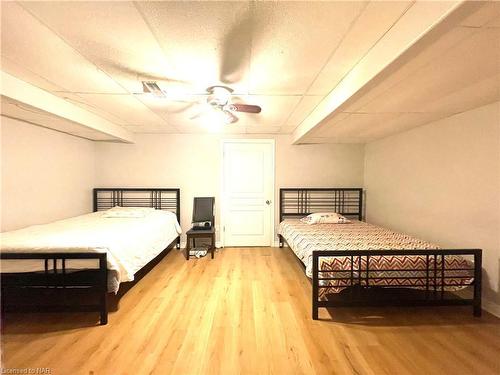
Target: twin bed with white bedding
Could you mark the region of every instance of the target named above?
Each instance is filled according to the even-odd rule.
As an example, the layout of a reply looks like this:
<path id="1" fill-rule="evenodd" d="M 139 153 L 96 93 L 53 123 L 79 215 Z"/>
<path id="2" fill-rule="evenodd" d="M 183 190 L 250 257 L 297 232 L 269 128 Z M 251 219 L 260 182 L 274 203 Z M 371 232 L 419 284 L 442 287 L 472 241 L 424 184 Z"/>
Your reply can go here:
<path id="1" fill-rule="evenodd" d="M 23 229 L 2 233 L 0 237 L 1 244 L 0 248 L 3 253 L 60 252 L 74 253 L 81 252 L 107 253 L 108 291 L 117 293 L 120 283 L 134 280 L 134 274 L 142 268 L 164 250 L 180 235 L 181 229 L 174 213 L 150 208 L 125 208 L 117 207 L 109 210 L 118 214 L 110 215 L 108 211 L 101 211 L 79 216 L 42 225 L 35 225 Z M 1 273 L 16 273 L 44 271 L 44 264 L 42 260 L 25 259 L 21 260 L 3 260 L 1 264 Z M 97 261 L 88 259 L 67 260 L 65 267 L 67 272 L 88 269 L 97 268 Z"/>
<path id="2" fill-rule="evenodd" d="M 84 289 L 97 292 L 100 301 L 96 304 L 84 306 L 83 311 L 100 311 L 101 324 L 107 324 L 106 293 L 111 292 L 117 293 L 121 283 L 134 281 L 135 274 L 156 258 L 164 254 L 176 244 L 180 245 L 180 189 L 148 188 L 104 188 L 94 190 L 94 208 L 95 212 L 47 224 L 31 226 L 23 229 L 2 233 L 0 246 L 2 286 L 2 292 L 12 289 L 22 292 L 27 290 L 34 291 L 36 295 L 49 290 L 78 291 Z M 80 311 L 78 306 L 69 306 L 64 303 L 56 306 L 47 306 L 52 309 L 75 310 Z M 4 300 L 1 307 L 20 307 L 11 305 Z"/>

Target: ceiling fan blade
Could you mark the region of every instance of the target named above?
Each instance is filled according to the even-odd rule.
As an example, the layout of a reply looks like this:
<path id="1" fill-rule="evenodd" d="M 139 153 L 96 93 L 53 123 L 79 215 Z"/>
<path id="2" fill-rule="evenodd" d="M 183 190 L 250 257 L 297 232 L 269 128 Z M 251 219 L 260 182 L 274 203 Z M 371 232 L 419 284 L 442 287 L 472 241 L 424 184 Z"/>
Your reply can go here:
<path id="1" fill-rule="evenodd" d="M 203 106 L 201 106 L 201 108 L 197 110 L 197 112 L 190 116 L 189 119 L 190 120 L 194 120 L 199 118 L 207 114 L 207 109 Z"/>
<path id="2" fill-rule="evenodd" d="M 194 104 L 198 103 L 198 100 L 194 100 L 178 99 L 173 98 L 167 95 L 164 96 L 166 97 L 161 97 L 159 98 L 164 99 L 169 102 L 180 103 Z M 135 92 L 131 94 L 135 96 L 149 95 L 149 93 L 143 92 Z"/>
<path id="3" fill-rule="evenodd" d="M 213 109 L 212 107 L 205 103 L 205 104 L 196 103 L 194 104 L 198 104 L 199 109 L 198 110 L 195 114 L 189 117 L 190 120 L 194 120 L 206 115 L 210 112 L 208 111 L 212 111 Z"/>
<path id="4" fill-rule="evenodd" d="M 238 104 L 232 103 L 231 106 L 231 110 L 236 112 L 255 113 L 260 113 L 262 109 L 261 108 L 260 106 L 256 105 L 242 104 Z"/>
<path id="5" fill-rule="evenodd" d="M 175 110 L 171 109 L 168 109 L 167 112 L 170 113 L 176 114 L 177 113 L 182 113 L 188 110 L 193 107 L 193 106 L 197 104 L 196 102 L 187 102 L 186 101 L 187 105 L 183 106 L 180 108 Z"/>
<path id="6" fill-rule="evenodd" d="M 199 112 L 190 117 L 189 116 L 189 120 L 194 120 L 200 118 L 203 114 L 204 116 L 204 112 L 202 111 Z"/>
<path id="7" fill-rule="evenodd" d="M 227 84 L 236 83 L 242 79 L 247 67 L 246 64 L 249 59 L 250 51 L 249 49 L 252 44 L 252 38 L 254 23 L 254 18 L 251 5 L 241 20 L 233 25 L 222 41 L 221 52 L 220 77 L 220 82 Z"/>
<path id="8" fill-rule="evenodd" d="M 106 71 L 108 69 L 116 72 L 117 71 L 121 72 L 130 76 L 134 76 L 139 81 L 155 81 L 168 83 L 181 84 L 189 84 L 189 82 L 182 80 L 180 80 L 162 75 L 158 74 L 154 74 L 146 72 L 133 69 L 121 64 L 119 64 L 109 60 L 105 60 L 101 62 L 102 69 Z"/>

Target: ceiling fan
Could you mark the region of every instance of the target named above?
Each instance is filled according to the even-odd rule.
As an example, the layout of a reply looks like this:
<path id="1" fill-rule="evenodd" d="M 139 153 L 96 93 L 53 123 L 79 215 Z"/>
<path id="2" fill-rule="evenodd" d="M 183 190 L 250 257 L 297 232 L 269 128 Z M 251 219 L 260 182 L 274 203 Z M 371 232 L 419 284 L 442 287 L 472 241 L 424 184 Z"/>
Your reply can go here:
<path id="1" fill-rule="evenodd" d="M 214 109 L 222 112 L 224 116 L 224 121 L 229 124 L 238 121 L 238 118 L 235 114 L 235 112 L 250 113 L 254 113 L 256 114 L 261 112 L 261 107 L 257 105 L 253 105 L 240 103 L 232 103 L 232 94 L 233 90 L 231 88 L 224 86 L 212 86 L 206 89 L 208 93 L 207 102 Z"/>
<path id="2" fill-rule="evenodd" d="M 232 103 L 232 97 L 233 89 L 226 86 L 217 85 L 206 88 L 207 94 L 206 103 L 213 109 L 222 113 L 223 115 L 224 122 L 228 124 L 238 122 L 238 118 L 234 112 L 251 113 L 259 114 L 262 110 L 260 106 L 240 103 Z M 161 89 L 155 81 L 142 81 L 143 93 L 147 94 L 151 94 L 157 97 L 168 99 L 168 97 L 165 92 Z M 197 118 L 202 113 L 200 113 L 190 118 L 192 119 Z"/>
<path id="3" fill-rule="evenodd" d="M 250 45 L 255 36 L 254 30 L 258 30 L 257 20 L 254 18 L 253 5 L 250 1 L 249 7 L 239 20 L 235 23 L 224 37 L 221 44 L 220 70 L 218 80 L 222 84 L 208 87 L 205 93 L 192 93 L 184 95 L 172 94 L 169 90 L 163 91 L 158 83 L 174 83 L 182 85 L 189 85 L 189 82 L 155 75 L 137 71 L 111 62 L 105 62 L 115 70 L 122 71 L 128 75 L 135 75 L 137 81 L 142 82 L 142 92 L 137 92 L 133 95 L 149 95 L 169 101 L 186 103 L 185 106 L 176 111 L 169 110 L 175 113 L 186 111 L 192 107 L 201 104 L 202 108 L 194 116 L 189 117 L 192 120 L 206 114 L 222 114 L 223 121 L 228 124 L 236 122 L 240 119 L 236 116 L 236 112 L 258 114 L 262 110 L 260 106 L 241 103 L 233 103 L 233 89 L 224 85 L 231 85 L 241 81 L 246 70 L 246 64 L 248 57 L 246 50 L 240 46 Z M 192 100 L 192 96 L 200 98 L 206 98 L 206 102 L 202 100 Z"/>

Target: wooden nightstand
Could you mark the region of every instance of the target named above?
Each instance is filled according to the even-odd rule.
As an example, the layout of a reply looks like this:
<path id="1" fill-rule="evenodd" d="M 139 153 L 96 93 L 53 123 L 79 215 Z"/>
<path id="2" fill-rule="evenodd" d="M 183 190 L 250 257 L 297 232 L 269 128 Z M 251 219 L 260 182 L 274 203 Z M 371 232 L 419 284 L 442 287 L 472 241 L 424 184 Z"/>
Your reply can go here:
<path id="1" fill-rule="evenodd" d="M 189 260 L 191 247 L 190 245 L 192 239 L 193 241 L 193 247 L 195 247 L 195 240 L 198 238 L 206 238 L 210 239 L 211 243 L 209 250 L 211 253 L 211 258 L 214 259 L 215 243 L 215 230 L 213 226 L 212 229 L 206 230 L 195 230 L 191 229 L 187 231 L 186 236 L 187 234 L 187 241 L 185 255 L 187 260 Z"/>

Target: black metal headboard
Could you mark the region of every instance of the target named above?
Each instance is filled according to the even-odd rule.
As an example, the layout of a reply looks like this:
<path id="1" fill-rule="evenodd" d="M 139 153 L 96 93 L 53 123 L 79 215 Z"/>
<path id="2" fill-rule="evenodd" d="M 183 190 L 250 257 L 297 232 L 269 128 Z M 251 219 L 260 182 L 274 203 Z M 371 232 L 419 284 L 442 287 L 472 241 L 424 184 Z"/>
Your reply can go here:
<path id="1" fill-rule="evenodd" d="M 93 208 L 94 212 L 111 208 L 115 206 L 130 207 L 149 207 L 162 210 L 170 211 L 176 214 L 178 222 L 180 223 L 180 189 L 174 188 L 93 188 Z"/>
<path id="2" fill-rule="evenodd" d="M 351 217 L 355 216 L 358 220 L 362 220 L 363 196 L 363 188 L 280 188 L 280 222 L 289 217 L 303 217 L 315 212 L 336 212 L 344 216 Z"/>

